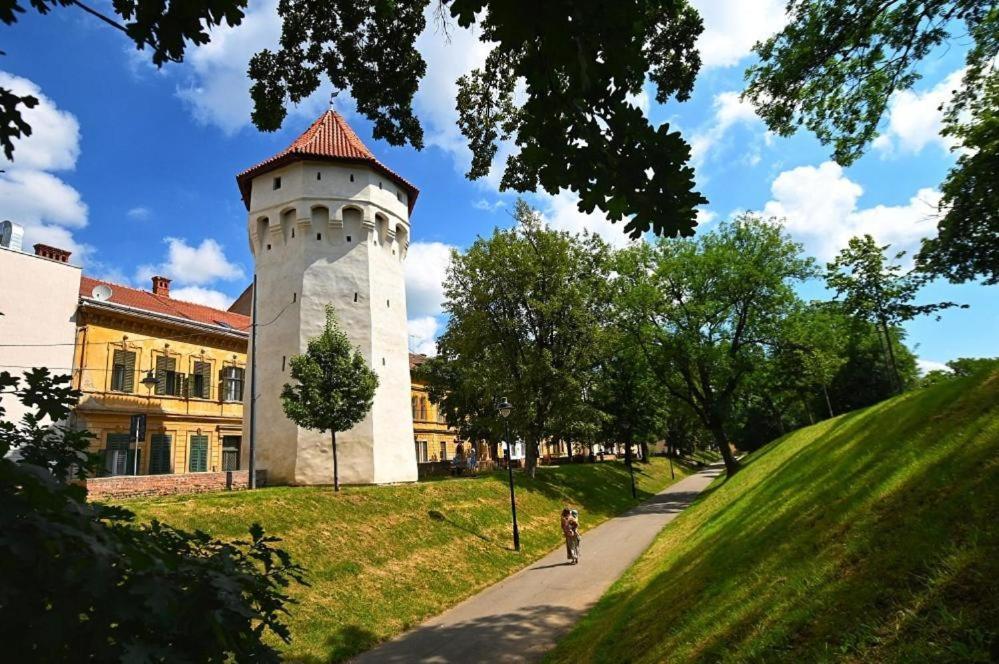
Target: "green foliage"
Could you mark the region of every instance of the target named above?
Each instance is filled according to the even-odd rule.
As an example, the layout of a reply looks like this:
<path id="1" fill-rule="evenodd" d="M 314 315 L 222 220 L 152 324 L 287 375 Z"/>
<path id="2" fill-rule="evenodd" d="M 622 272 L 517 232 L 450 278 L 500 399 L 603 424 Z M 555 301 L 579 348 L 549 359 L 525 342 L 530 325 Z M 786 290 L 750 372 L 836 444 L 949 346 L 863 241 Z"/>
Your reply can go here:
<path id="1" fill-rule="evenodd" d="M 881 330 L 885 343 L 886 359 L 895 377 L 896 389 L 901 391 L 903 384 L 895 356 L 895 348 L 890 329 L 919 316 L 933 314 L 952 307 L 968 307 L 951 302 L 916 305 L 912 303 L 918 292 L 930 278 L 927 274 L 911 271 L 904 274 L 901 266 L 886 259 L 885 252 L 891 245 L 878 246 L 870 234 L 863 237 L 854 237 L 832 262 L 827 264 L 826 281 L 838 298 L 842 296 L 842 305 L 845 312 L 857 318 L 877 325 Z M 901 259 L 906 252 L 899 252 L 894 259 Z"/>
<path id="2" fill-rule="evenodd" d="M 694 411 L 720 448 L 730 475 L 739 468 L 729 448 L 727 428 L 736 399 L 760 359 L 781 341 L 783 320 L 799 305 L 792 284 L 813 275 L 812 260 L 801 257 L 801 246 L 791 241 L 778 224 L 745 214 L 734 222 L 721 224 L 717 229 L 694 240 L 661 240 L 654 245 L 642 244 L 620 252 L 616 266 L 616 318 L 649 358 L 655 373 L 664 388 Z"/>
<path id="3" fill-rule="evenodd" d="M 999 375 L 992 373 L 954 380 L 796 431 L 749 456 L 741 473 L 710 488 L 697 503 L 665 528 L 649 548 L 549 656 L 548 664 L 602 662 L 656 663 L 721 662 L 994 662 L 999 644 L 999 501 Z"/>
<path id="4" fill-rule="evenodd" d="M 320 335 L 308 341 L 306 354 L 292 356 L 290 362 L 291 376 L 297 383 L 284 385 L 281 395 L 283 410 L 290 420 L 304 428 L 332 434 L 334 462 L 333 475 L 335 489 L 339 491 L 336 433 L 348 430 L 363 419 L 371 408 L 378 381 L 377 374 L 368 367 L 362 354 L 352 346 L 345 333 L 339 328 L 333 306 L 327 304 L 325 328 Z"/>
<path id="5" fill-rule="evenodd" d="M 496 229 L 491 237 L 478 239 L 464 254 L 454 254 L 444 285 L 448 326 L 438 340 L 438 356 L 426 369 L 431 399 L 440 404 L 448 422 L 463 429 L 493 433 L 489 438 L 497 441 L 503 430 L 495 412 L 496 399 L 505 395 L 515 407 L 508 420 L 513 433 L 527 442 L 527 464 L 532 470 L 538 458 L 538 444 L 543 440 L 569 440 L 596 417 L 583 397 L 590 380 L 589 370 L 596 362 L 607 270 L 607 247 L 597 237 L 572 235 L 545 228 L 537 212 L 520 200 L 515 211 L 519 226 L 510 230 Z"/>
<path id="6" fill-rule="evenodd" d="M 691 235 L 696 222 L 696 207 L 707 202 L 694 188 L 689 145 L 665 123 L 656 128 L 632 102 L 648 78 L 655 84 L 657 101 L 688 99 L 701 63 L 694 43 L 703 29 L 699 14 L 685 1 L 625 0 L 603 3 L 582 3 L 566 0 L 527 5 L 513 0 L 433 0 L 444 40 L 451 20 L 463 27 L 478 26 L 481 41 L 491 49 L 484 66 L 459 79 L 457 101 L 460 128 L 472 152 L 471 179 L 485 176 L 495 158 L 498 140 L 512 139 L 520 149 L 508 159 L 500 188 L 524 191 L 571 189 L 580 195 L 579 210 L 588 213 L 599 207 L 613 222 L 629 218 L 624 229 L 636 238 L 650 228 L 659 235 Z M 349 91 L 361 112 L 375 124 L 374 135 L 396 145 L 423 146 L 423 131 L 412 110 L 413 97 L 427 68 L 414 43 L 423 30 L 430 0 L 395 1 L 301 0 L 278 4 L 283 26 L 280 50 L 259 52 L 250 63 L 255 124 L 262 130 L 276 131 L 285 117 L 285 103 L 303 100 L 328 79 L 337 91 Z M 525 103 L 518 107 L 513 90 L 519 80 L 524 83 Z"/>
<path id="7" fill-rule="evenodd" d="M 994 65 L 999 49 L 999 9 L 992 0 L 791 0 L 788 5 L 791 20 L 781 32 L 755 47 L 761 61 L 747 70 L 749 83 L 745 93 L 771 130 L 788 137 L 802 125 L 814 132 L 822 143 L 833 145 L 833 157 L 844 166 L 856 160 L 875 137 L 893 93 L 910 88 L 920 78 L 915 68 L 937 48 L 969 44 L 962 84 L 945 106 L 945 133 L 956 138 L 964 152 L 944 182 L 938 238 L 926 241 L 918 261 L 924 269 L 960 282 L 982 275 L 991 284 L 999 277 L 996 241 L 999 231 L 996 212 L 999 207 L 994 180 L 999 150 L 996 109 L 999 98 L 999 72 Z"/>
<path id="8" fill-rule="evenodd" d="M 147 525 L 133 525 L 130 511 L 86 502 L 86 488 L 69 480 L 85 478 L 89 433 L 62 426 L 81 393 L 68 387 L 69 376 L 52 377 L 45 368 L 28 371 L 24 386 L 7 372 L 0 373 L 0 394 L 12 395 L 31 409 L 19 425 L 2 419 L 4 409 L 0 406 L 0 631 L 5 657 L 13 661 L 68 661 L 84 658 L 101 661 L 203 662 L 278 661 L 277 651 L 263 640 L 268 633 L 287 642 L 290 637 L 283 621 L 289 583 L 302 581 L 302 571 L 256 523 L 250 527 L 250 541 L 221 542 L 202 532 L 187 533 L 154 521 Z"/>
<path id="9" fill-rule="evenodd" d="M 928 387 L 938 383 L 971 376 L 978 374 L 994 372 L 999 369 L 999 358 L 958 358 L 945 363 L 949 370 L 940 369 L 929 371 L 920 381 L 921 387 Z"/>

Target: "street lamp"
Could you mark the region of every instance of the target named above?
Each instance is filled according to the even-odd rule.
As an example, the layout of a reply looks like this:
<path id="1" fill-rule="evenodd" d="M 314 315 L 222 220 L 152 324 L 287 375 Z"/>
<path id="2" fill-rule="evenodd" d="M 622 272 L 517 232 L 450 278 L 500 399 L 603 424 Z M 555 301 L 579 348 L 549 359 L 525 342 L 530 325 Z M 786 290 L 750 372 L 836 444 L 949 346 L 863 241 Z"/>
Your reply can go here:
<path id="1" fill-rule="evenodd" d="M 497 407 L 497 411 L 504 421 L 507 450 L 507 458 L 509 482 L 513 530 L 513 539 L 515 551 L 520 551 L 519 529 L 518 528 L 512 468 L 512 443 L 510 435 L 508 418 L 511 413 L 513 408 L 511 404 L 507 401 L 506 397 L 502 397 Z"/>
<path id="2" fill-rule="evenodd" d="M 140 381 L 147 389 L 151 391 L 154 386 L 156 386 L 158 381 L 154 375 L 152 370 L 149 370 L 144 378 Z"/>

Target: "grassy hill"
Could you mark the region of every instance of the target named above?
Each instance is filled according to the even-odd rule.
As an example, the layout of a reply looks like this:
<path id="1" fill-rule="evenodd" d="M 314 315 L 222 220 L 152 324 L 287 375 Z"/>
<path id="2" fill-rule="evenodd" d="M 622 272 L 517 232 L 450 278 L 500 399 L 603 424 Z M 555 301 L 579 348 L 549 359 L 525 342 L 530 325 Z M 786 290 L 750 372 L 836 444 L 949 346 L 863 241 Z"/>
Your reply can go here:
<path id="1" fill-rule="evenodd" d="M 287 658 L 297 661 L 341 661 L 449 607 L 544 555 L 562 541 L 558 515 L 565 504 L 579 506 L 584 527 L 590 527 L 633 506 L 627 472 L 621 462 L 540 468 L 534 481 L 517 473 L 517 500 L 523 552 L 512 552 L 507 474 L 383 487 L 345 487 L 338 496 L 331 488 L 277 487 L 256 491 L 120 501 L 144 519 L 154 518 L 187 529 L 200 529 L 222 538 L 243 537 L 250 522 L 259 521 L 307 569 L 310 586 L 292 589 L 298 604 L 290 607 L 289 623 L 294 641 L 285 649 Z M 649 465 L 635 464 L 641 500 L 672 483 L 666 460 L 654 459 Z M 688 474 L 684 467 L 676 466 L 676 481 Z"/>
<path id="2" fill-rule="evenodd" d="M 716 483 L 700 501 L 675 521 L 550 656 L 549 662 L 678 662 L 721 661 L 980 662 L 999 660 L 999 374 L 950 381 L 800 430 L 759 450 L 733 479 Z"/>

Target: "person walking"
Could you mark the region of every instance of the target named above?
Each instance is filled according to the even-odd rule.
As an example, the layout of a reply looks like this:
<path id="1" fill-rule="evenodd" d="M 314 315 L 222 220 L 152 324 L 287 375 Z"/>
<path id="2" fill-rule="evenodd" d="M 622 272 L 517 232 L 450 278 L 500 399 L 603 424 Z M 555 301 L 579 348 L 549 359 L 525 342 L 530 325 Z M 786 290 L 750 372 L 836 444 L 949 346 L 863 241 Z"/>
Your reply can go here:
<path id="1" fill-rule="evenodd" d="M 568 521 L 572 534 L 572 544 L 571 548 L 573 564 L 579 564 L 580 550 L 579 519 L 578 511 L 573 509 L 574 510 L 570 510 L 570 516 Z"/>
<path id="2" fill-rule="evenodd" d="M 577 564 L 579 556 L 578 513 L 567 507 L 563 509 L 561 517 L 561 527 L 566 543 L 567 558 L 571 564 Z"/>

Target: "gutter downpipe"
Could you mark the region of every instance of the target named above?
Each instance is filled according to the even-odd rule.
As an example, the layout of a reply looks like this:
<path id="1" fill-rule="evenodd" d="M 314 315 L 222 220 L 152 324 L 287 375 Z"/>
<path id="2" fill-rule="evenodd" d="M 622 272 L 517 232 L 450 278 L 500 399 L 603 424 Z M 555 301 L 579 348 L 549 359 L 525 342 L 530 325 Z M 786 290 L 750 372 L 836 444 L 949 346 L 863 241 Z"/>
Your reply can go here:
<path id="1" fill-rule="evenodd" d="M 256 476 L 255 447 L 255 410 L 257 369 L 256 364 L 256 342 L 257 320 L 257 275 L 254 271 L 252 306 L 250 358 L 251 366 L 250 395 L 249 405 L 250 409 L 249 418 L 249 465 L 248 469 L 250 490 L 257 488 Z"/>

